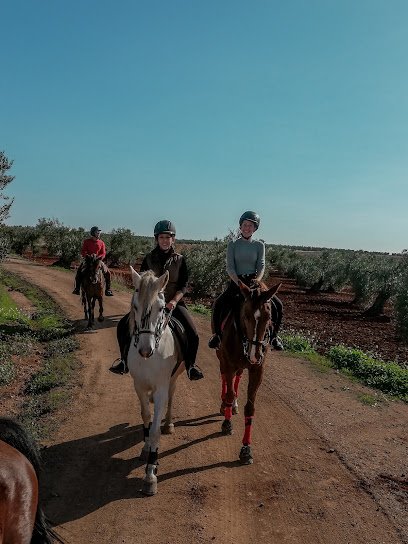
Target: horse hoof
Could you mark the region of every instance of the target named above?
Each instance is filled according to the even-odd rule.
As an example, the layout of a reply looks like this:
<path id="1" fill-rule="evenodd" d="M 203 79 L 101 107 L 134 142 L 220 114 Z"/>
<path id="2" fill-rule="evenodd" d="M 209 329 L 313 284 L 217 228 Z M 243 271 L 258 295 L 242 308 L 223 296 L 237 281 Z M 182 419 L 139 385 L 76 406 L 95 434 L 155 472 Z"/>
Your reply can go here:
<path id="1" fill-rule="evenodd" d="M 224 421 L 222 424 L 222 429 L 221 427 L 222 434 L 227 435 L 231 435 L 233 434 L 233 430 L 231 421 L 229 420 L 224 420 Z"/>
<path id="2" fill-rule="evenodd" d="M 99 316 L 98 319 L 99 322 L 103 322 L 104 320 L 104 316 Z"/>
<path id="3" fill-rule="evenodd" d="M 147 482 L 143 481 L 142 488 L 142 492 L 144 495 L 151 496 L 157 494 L 157 481 L 149 482 L 151 481 Z"/>
<path id="4" fill-rule="evenodd" d="M 175 428 L 173 423 L 169 423 L 171 424 L 165 425 L 162 428 L 162 434 L 172 434 L 175 432 Z"/>
<path id="5" fill-rule="evenodd" d="M 253 464 L 253 459 L 250 446 L 243 446 L 241 449 L 239 456 L 240 462 L 243 465 L 248 465 Z"/>

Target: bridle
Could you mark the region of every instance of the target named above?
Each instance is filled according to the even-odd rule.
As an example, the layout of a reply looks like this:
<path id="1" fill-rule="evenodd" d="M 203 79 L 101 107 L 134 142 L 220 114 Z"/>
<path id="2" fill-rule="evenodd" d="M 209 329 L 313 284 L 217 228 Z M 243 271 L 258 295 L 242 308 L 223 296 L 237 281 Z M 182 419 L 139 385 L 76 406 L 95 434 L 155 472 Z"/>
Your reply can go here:
<path id="1" fill-rule="evenodd" d="M 158 346 L 163 333 L 167 326 L 171 318 L 172 311 L 167 311 L 164 307 L 161 311 L 161 315 L 158 321 L 157 321 L 155 329 L 151 330 L 149 326 L 150 322 L 151 312 L 151 308 L 145 310 L 142 316 L 140 326 L 135 322 L 133 334 L 134 338 L 134 344 L 135 348 L 137 347 L 141 333 L 142 334 L 154 335 L 155 345 L 156 350 Z"/>
<path id="2" fill-rule="evenodd" d="M 242 342 L 243 352 L 245 357 L 250 364 L 262 365 L 265 357 L 270 340 L 270 318 L 266 323 L 264 336 L 262 340 L 256 340 L 250 339 L 244 334 L 242 334 Z M 250 351 L 252 346 L 259 347 L 260 349 L 260 358 L 256 363 L 252 363 L 250 359 Z M 241 326 L 241 330 L 245 330 L 246 328 Z"/>
<path id="3" fill-rule="evenodd" d="M 270 332 L 269 327 L 267 327 L 265 333 L 263 340 L 252 340 L 248 339 L 245 335 L 242 338 L 242 344 L 244 355 L 247 360 L 250 364 L 254 364 L 250 360 L 249 354 L 251 346 L 261 347 L 261 355 L 259 361 L 255 364 L 262 365 L 269 343 L 270 339 Z"/>

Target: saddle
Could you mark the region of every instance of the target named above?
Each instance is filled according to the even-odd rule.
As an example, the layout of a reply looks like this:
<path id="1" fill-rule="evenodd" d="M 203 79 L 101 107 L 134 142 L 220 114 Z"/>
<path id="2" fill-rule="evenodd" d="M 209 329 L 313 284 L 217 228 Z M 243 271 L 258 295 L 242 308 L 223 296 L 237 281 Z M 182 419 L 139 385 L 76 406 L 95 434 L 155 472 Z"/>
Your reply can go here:
<path id="1" fill-rule="evenodd" d="M 177 346 L 178 360 L 177 366 L 184 360 L 187 352 L 188 342 L 184 327 L 175 317 L 171 316 L 168 325 L 170 328 Z M 117 338 L 123 359 L 126 360 L 130 345 L 129 326 L 129 313 L 125 317 L 122 327 L 117 329 Z"/>

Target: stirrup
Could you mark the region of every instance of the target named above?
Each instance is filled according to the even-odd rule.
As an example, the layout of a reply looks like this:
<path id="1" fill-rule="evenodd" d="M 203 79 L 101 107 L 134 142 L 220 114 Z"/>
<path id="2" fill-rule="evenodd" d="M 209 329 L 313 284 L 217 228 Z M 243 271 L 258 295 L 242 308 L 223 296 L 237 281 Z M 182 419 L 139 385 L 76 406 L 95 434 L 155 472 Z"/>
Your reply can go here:
<path id="1" fill-rule="evenodd" d="M 208 343 L 208 347 L 209 347 L 212 349 L 218 349 L 220 346 L 221 340 L 219 335 L 217 334 L 213 334 Z"/>
<path id="2" fill-rule="evenodd" d="M 282 342 L 279 336 L 276 336 L 272 338 L 271 343 L 271 347 L 272 347 L 276 350 L 280 351 L 284 350 L 284 347 Z"/>
<path id="3" fill-rule="evenodd" d="M 105 296 L 114 296 L 111 290 L 112 289 L 106 289 L 105 292 Z"/>
<path id="4" fill-rule="evenodd" d="M 202 372 L 197 366 L 193 365 L 187 369 L 187 374 L 188 378 L 192 381 L 200 380 L 200 379 L 204 378 L 204 376 Z"/>
<path id="5" fill-rule="evenodd" d="M 122 359 L 116 359 L 112 365 L 109 369 L 112 373 L 121 375 L 126 374 L 130 371 L 125 363 Z M 118 361 L 119 361 L 117 365 L 115 367 L 114 364 Z"/>

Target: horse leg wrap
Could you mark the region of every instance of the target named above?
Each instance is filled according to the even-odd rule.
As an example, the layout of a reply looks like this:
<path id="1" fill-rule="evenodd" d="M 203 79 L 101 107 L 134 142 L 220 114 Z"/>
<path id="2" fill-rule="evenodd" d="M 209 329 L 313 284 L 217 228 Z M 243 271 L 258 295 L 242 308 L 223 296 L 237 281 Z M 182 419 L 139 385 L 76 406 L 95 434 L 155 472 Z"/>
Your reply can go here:
<path id="1" fill-rule="evenodd" d="M 245 430 L 244 434 L 243 441 L 242 440 L 243 445 L 247 445 L 251 444 L 251 438 L 252 426 L 253 418 L 252 416 L 250 417 L 245 417 Z"/>
<path id="2" fill-rule="evenodd" d="M 232 403 L 225 403 L 225 407 L 224 416 L 226 420 L 231 420 L 232 416 Z"/>
<path id="3" fill-rule="evenodd" d="M 158 451 L 157 449 L 154 451 L 150 450 L 149 453 L 147 464 L 150 465 L 158 465 Z"/>

